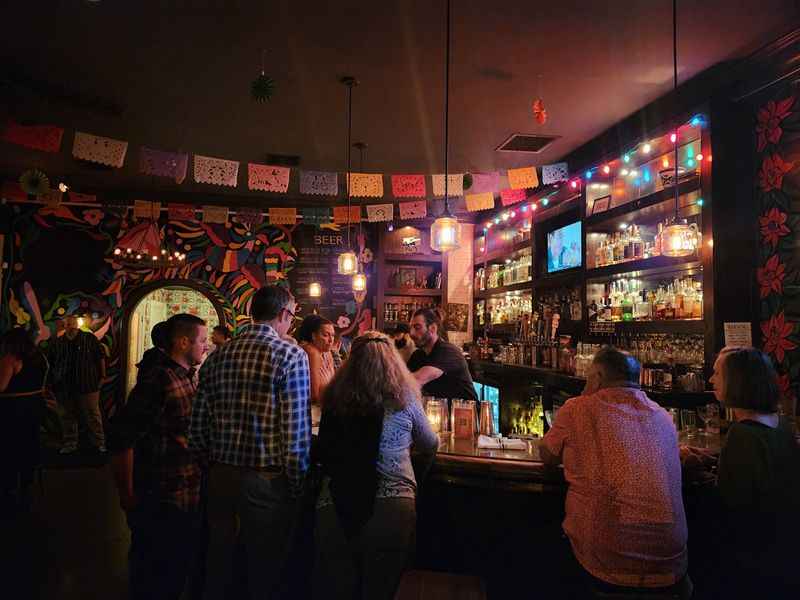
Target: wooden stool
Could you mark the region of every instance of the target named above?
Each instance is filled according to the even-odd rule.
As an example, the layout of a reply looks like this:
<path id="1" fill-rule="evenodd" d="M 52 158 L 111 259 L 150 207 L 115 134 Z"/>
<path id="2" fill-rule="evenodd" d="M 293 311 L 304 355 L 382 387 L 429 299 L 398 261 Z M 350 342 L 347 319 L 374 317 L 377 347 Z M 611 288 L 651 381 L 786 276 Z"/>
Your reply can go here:
<path id="1" fill-rule="evenodd" d="M 404 573 L 395 596 L 395 600 L 486 600 L 487 596 L 483 580 L 475 576 L 461 575 L 443 572 L 412 570 Z"/>

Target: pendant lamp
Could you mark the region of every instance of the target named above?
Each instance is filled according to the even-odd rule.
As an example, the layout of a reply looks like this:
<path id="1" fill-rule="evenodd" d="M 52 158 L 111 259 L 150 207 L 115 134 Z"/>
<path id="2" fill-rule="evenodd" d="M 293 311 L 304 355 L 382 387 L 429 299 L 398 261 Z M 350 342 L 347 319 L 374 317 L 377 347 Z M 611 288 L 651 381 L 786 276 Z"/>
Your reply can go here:
<path id="1" fill-rule="evenodd" d="M 338 256 L 338 273 L 342 275 L 353 275 L 357 273 L 357 267 L 358 263 L 356 255 L 352 250 L 350 235 L 350 221 L 351 195 L 350 191 L 351 165 L 351 143 L 352 121 L 352 91 L 354 86 L 358 85 L 358 81 L 353 76 L 346 76 L 339 81 L 348 88 L 347 131 L 347 171 L 346 176 L 347 210 L 347 250 Z"/>
<path id="2" fill-rule="evenodd" d="M 674 135 L 674 173 L 673 184 L 674 188 L 675 210 L 673 221 L 663 230 L 663 237 L 662 254 L 671 257 L 685 257 L 694 254 L 697 248 L 697 236 L 687 223 L 679 220 L 679 191 L 678 168 L 679 158 L 678 153 L 679 145 L 676 131 Z M 673 75 L 674 93 L 676 96 L 677 84 L 677 0 L 673 0 Z"/>
<path id="3" fill-rule="evenodd" d="M 447 0 L 446 21 L 445 83 L 444 122 L 444 211 L 443 215 L 435 220 L 431 228 L 430 243 L 432 250 L 439 252 L 445 252 L 461 247 L 461 226 L 457 219 L 451 215 L 449 207 L 448 176 L 449 141 L 449 80 L 450 58 L 450 0 Z"/>
<path id="4" fill-rule="evenodd" d="M 309 285 L 309 297 L 313 298 L 317 298 L 321 297 L 321 284 L 317 282 L 314 282 Z"/>
<path id="5" fill-rule="evenodd" d="M 367 288 L 367 276 L 363 271 L 361 261 L 359 260 L 356 267 L 356 273 L 353 275 L 351 283 L 353 292 L 365 292 Z M 360 154 L 360 172 L 364 173 L 364 152 L 367 148 L 367 144 L 363 142 L 357 142 L 351 145 L 358 149 Z M 358 240 L 362 239 L 362 228 L 361 219 L 359 219 L 358 236 Z M 361 200 L 359 200 L 359 215 L 361 212 Z"/>

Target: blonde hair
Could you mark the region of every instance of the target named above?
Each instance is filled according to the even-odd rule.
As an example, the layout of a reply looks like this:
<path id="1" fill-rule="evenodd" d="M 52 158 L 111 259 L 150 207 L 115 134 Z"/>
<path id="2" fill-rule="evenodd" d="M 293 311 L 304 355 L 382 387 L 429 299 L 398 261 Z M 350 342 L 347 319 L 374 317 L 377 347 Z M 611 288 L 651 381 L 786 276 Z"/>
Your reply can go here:
<path id="1" fill-rule="evenodd" d="M 351 347 L 350 355 L 336 373 L 323 393 L 322 405 L 340 414 L 361 415 L 370 414 L 380 407 L 401 411 L 410 402 L 419 400 L 420 394 L 419 385 L 409 371 L 390 338 L 386 335 L 376 331 L 368 331 L 354 340 Z"/>

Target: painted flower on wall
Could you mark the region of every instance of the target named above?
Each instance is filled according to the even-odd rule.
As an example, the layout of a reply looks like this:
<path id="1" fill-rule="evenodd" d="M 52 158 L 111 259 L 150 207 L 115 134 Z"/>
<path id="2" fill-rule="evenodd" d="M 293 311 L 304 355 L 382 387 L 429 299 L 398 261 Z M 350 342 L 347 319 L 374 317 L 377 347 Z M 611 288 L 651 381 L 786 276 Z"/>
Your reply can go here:
<path id="1" fill-rule="evenodd" d="M 795 97 L 791 96 L 778 102 L 770 101 L 762 108 L 757 112 L 757 121 L 756 130 L 758 142 L 757 143 L 757 151 L 761 152 L 766 148 L 767 144 L 776 144 L 779 140 L 782 134 L 782 130 L 780 126 L 782 120 L 788 116 L 794 103 Z"/>
<path id="2" fill-rule="evenodd" d="M 786 351 L 797 349 L 797 345 L 789 339 L 794 329 L 794 323 L 790 322 L 786 322 L 784 312 L 782 311 L 770 317 L 768 321 L 761 322 L 761 328 L 764 339 L 764 352 L 774 355 L 778 363 L 782 363 L 784 359 Z"/>
<path id="3" fill-rule="evenodd" d="M 97 226 L 101 222 L 104 217 L 104 212 L 98 209 L 83 210 L 83 217 L 86 222 L 93 226 Z"/>
<path id="4" fill-rule="evenodd" d="M 345 315 L 340 315 L 337 320 L 337 326 L 341 329 L 345 329 L 349 327 L 351 323 L 351 322 L 350 318 Z"/>
<path id="5" fill-rule="evenodd" d="M 794 400 L 795 394 L 791 381 L 790 374 L 787 373 L 778 375 L 778 383 L 781 394 L 781 398 L 786 402 Z"/>
<path id="6" fill-rule="evenodd" d="M 784 175 L 790 172 L 794 167 L 794 163 L 789 163 L 783 160 L 779 154 L 775 153 L 764 157 L 759 175 L 759 185 L 764 192 L 768 192 L 772 190 L 779 190 L 782 188 Z"/>
<path id="7" fill-rule="evenodd" d="M 787 214 L 774 207 L 759 218 L 760 230 L 764 244 L 771 244 L 774 249 L 781 238 L 789 234 L 790 230 L 786 224 L 787 218 Z"/>
<path id="8" fill-rule="evenodd" d="M 776 254 L 769 258 L 764 266 L 757 269 L 757 278 L 760 288 L 760 297 L 764 300 L 770 293 L 783 294 L 783 281 L 785 277 L 785 265 L 780 261 L 779 256 Z"/>
<path id="9" fill-rule="evenodd" d="M 368 248 L 365 248 L 361 250 L 359 258 L 362 264 L 368 264 L 372 262 L 373 258 L 373 254 L 372 250 Z"/>

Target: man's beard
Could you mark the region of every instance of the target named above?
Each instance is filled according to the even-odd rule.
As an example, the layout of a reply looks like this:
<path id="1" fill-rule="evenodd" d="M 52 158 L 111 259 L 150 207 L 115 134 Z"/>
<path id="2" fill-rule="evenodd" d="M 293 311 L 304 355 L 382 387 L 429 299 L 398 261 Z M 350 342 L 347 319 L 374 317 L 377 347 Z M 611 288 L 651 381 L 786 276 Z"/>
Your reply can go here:
<path id="1" fill-rule="evenodd" d="M 432 337 L 430 333 L 426 331 L 425 333 L 419 340 L 415 339 L 415 344 L 417 348 L 423 348 L 428 345 Z"/>

